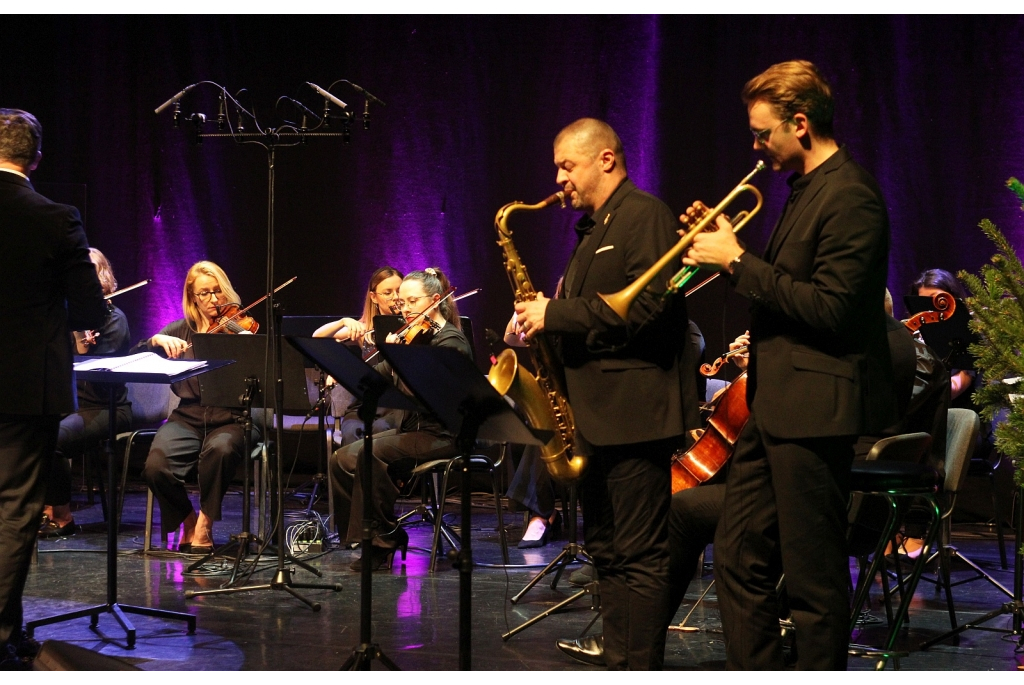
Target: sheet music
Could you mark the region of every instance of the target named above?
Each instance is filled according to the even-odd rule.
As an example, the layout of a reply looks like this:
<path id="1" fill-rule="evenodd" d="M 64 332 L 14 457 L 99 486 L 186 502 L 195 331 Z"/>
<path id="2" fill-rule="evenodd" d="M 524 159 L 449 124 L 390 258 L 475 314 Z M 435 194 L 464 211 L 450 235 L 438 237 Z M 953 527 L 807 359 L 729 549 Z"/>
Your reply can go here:
<path id="1" fill-rule="evenodd" d="M 188 371 L 207 366 L 206 360 L 176 360 L 166 359 L 150 352 L 145 352 L 122 357 L 105 357 L 74 363 L 74 371 L 109 371 L 127 373 L 148 373 L 165 375 L 170 377 Z"/>

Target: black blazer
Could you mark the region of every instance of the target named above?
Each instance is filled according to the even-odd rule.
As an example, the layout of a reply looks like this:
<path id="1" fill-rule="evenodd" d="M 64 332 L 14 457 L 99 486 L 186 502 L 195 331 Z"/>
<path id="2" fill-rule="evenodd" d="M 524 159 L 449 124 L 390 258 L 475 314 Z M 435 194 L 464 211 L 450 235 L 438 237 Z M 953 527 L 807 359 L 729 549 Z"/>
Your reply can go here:
<path id="1" fill-rule="evenodd" d="M 0 302 L 0 414 L 51 415 L 72 412 L 77 407 L 72 368 L 73 351 L 70 331 L 102 327 L 107 311 L 95 269 L 88 255 L 88 247 L 79 214 L 75 208 L 55 203 L 36 193 L 29 182 L 16 174 L 0 171 L 0 271 L 3 275 L 5 291 Z"/>
<path id="2" fill-rule="evenodd" d="M 888 263 L 889 225 L 885 204 L 875 180 L 853 160 L 844 146 L 817 169 L 799 198 L 772 232 L 763 260 L 745 252 L 730 278 L 738 293 L 752 300 L 751 353 L 748 380 L 748 402 L 760 427 L 773 438 L 792 439 L 876 433 L 898 419 L 883 305 Z"/>
<path id="3" fill-rule="evenodd" d="M 628 322 L 623 322 L 596 294 L 617 292 L 640 276 L 678 241 L 678 220 L 664 203 L 639 189 L 627 178 L 595 215 L 591 236 L 575 252 L 569 263 L 579 260 L 564 299 L 551 299 L 545 314 L 546 332 L 559 335 L 568 393 L 578 431 L 587 442 L 599 446 L 629 444 L 679 436 L 689 428 L 699 425 L 695 380 L 688 352 L 689 336 L 685 301 L 681 296 L 663 303 L 658 294 L 679 263 L 676 259 L 631 306 Z"/>

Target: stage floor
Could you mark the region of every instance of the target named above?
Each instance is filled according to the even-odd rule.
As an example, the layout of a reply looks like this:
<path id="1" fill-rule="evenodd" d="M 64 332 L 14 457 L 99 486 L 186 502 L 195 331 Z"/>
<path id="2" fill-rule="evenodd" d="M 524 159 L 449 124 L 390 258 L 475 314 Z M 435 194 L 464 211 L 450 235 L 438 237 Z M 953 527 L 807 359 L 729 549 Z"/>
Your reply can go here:
<path id="1" fill-rule="evenodd" d="M 343 591 L 299 590 L 322 607 L 317 613 L 283 591 L 263 590 L 187 599 L 185 591 L 219 587 L 230 568 L 219 560 L 191 576 L 185 569 L 199 557 L 165 552 L 142 554 L 146 496 L 143 492 L 129 492 L 118 547 L 118 602 L 195 614 L 197 634 L 187 635 L 183 622 L 129 615 L 139 633 L 135 650 L 126 649 L 125 634 L 110 614 L 101 615 L 96 632 L 85 618 L 36 629 L 36 639 L 66 641 L 149 670 L 315 670 L 340 668 L 359 643 L 360 594 L 358 573 L 348 570 L 358 551 L 333 550 L 308 561 L 324 578 L 297 569 L 294 582 L 341 583 Z M 580 670 L 591 669 L 564 656 L 554 647 L 555 639 L 579 636 L 595 618 L 587 596 L 503 642 L 500 635 L 579 590 L 563 579 L 555 590 L 542 581 L 515 606 L 507 600 L 562 549 L 563 540 L 533 551 L 514 547 L 521 534 L 522 515 L 507 515 L 512 567 L 502 568 L 494 513 L 480 497 L 472 525 L 474 558 L 481 566 L 473 570 L 472 666 L 480 670 Z M 452 670 L 458 667 L 459 574 L 442 558 L 435 574 L 429 573 L 430 528 L 423 526 L 410 529 L 411 546 L 407 560 L 373 575 L 373 639 L 400 668 L 410 670 Z M 106 602 L 105 534 L 99 505 L 87 505 L 79 493 L 72 504 L 81 530 L 72 537 L 40 541 L 38 563 L 32 567 L 25 596 L 26 621 Z M 1024 662 L 1024 655 L 1015 653 L 1016 639 L 997 632 L 968 630 L 957 645 L 943 644 L 923 653 L 916 645 L 949 629 L 944 596 L 931 583 L 922 582 L 911 608 L 910 624 L 900 640 L 912 654 L 900 662 L 905 670 L 1013 670 Z M 723 669 L 724 647 L 714 588 L 689 620 L 700 632 L 671 632 L 667 638 L 666 669 Z M 1001 571 L 994 536 L 969 526 L 955 529 L 955 546 L 1010 588 L 1013 570 Z M 1007 598 L 988 582 L 981 580 L 953 588 L 959 621 L 963 622 L 999 607 Z M 214 529 L 218 544 L 240 528 L 241 495 L 231 491 L 225 501 L 225 519 Z M 680 621 L 712 578 L 709 573 L 692 585 L 675 622 Z M 249 583 L 269 583 L 276 567 L 276 558 L 264 558 Z M 867 628 L 855 641 L 870 644 L 879 640 L 878 628 Z M 301 501 L 286 503 L 288 525 L 293 523 Z M 871 669 L 874 662 L 851 657 L 850 669 Z M 884 622 L 884 613 L 873 591 L 872 613 Z M 970 577 L 965 566 L 954 565 L 954 580 Z M 987 625 L 1008 628 L 1010 620 L 1002 616 Z M 457 524 L 457 505 L 451 503 L 449 518 Z M 599 619 L 590 630 L 601 630 Z"/>

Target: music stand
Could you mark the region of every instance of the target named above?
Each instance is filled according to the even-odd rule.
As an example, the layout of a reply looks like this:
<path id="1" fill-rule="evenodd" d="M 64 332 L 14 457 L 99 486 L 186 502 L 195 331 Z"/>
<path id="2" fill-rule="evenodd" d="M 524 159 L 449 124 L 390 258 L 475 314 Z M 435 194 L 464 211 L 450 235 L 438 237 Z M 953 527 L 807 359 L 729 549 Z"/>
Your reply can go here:
<path id="1" fill-rule="evenodd" d="M 372 640 L 372 565 L 368 551 L 372 547 L 373 529 L 371 517 L 373 423 L 379 405 L 395 409 L 416 410 L 421 409 L 414 401 L 403 394 L 383 376 L 360 359 L 360 352 L 329 338 L 301 338 L 288 335 L 287 340 L 308 357 L 325 369 L 361 403 L 359 414 L 364 423 L 363 456 L 359 466 L 363 494 L 363 524 L 360 607 L 360 644 L 342 666 L 342 670 L 369 670 L 373 658 L 379 659 L 388 669 L 398 670 L 398 666 Z"/>
<path id="2" fill-rule="evenodd" d="M 232 358 L 236 363 L 199 378 L 201 406 L 244 410 L 242 416 L 238 421 L 244 426 L 242 530 L 238 535 L 231 536 L 229 542 L 215 549 L 187 568 L 187 572 L 193 572 L 215 556 L 227 554 L 232 549 L 236 550 L 232 572 L 228 580 L 222 587 L 231 587 L 236 581 L 241 562 L 250 554 L 250 541 L 260 545 L 263 541 L 251 533 L 250 482 L 252 443 L 252 406 L 264 404 L 266 337 L 253 335 L 223 335 L 195 334 L 192 339 L 196 359 L 219 358 Z"/>
<path id="3" fill-rule="evenodd" d="M 192 337 L 197 356 L 224 354 L 234 354 L 240 363 L 218 373 L 200 386 L 203 405 L 237 407 L 241 405 L 241 398 L 232 394 L 247 386 L 250 378 L 266 378 L 267 356 L 267 337 L 260 335 L 232 335 L 198 334 Z M 293 588 L 326 589 L 337 592 L 342 590 L 341 584 L 292 583 L 290 571 L 285 573 L 284 562 L 289 562 L 319 577 L 323 574 L 317 569 L 296 558 L 282 545 L 262 544 L 278 556 L 278 570 L 272 583 L 250 586 L 232 586 L 236 574 L 220 588 L 185 592 L 185 598 L 252 590 L 283 589 L 315 611 L 320 609 L 319 603 L 311 601 L 294 591 Z M 301 360 L 292 365 L 292 383 L 283 383 L 284 372 L 288 367 L 282 363 L 282 386 L 291 392 L 283 402 L 298 402 L 299 392 L 304 403 L 309 406 Z M 247 541 L 255 538 L 246 529 L 236 557 L 236 567 L 247 554 Z M 248 530 L 248 506 L 249 492 L 246 486 L 243 505 L 243 527 Z M 223 550 L 218 549 L 190 566 L 188 570 L 192 571 Z M 283 528 L 283 511 L 278 509 L 275 523 Z M 243 481 L 248 482 L 249 465 L 247 463 Z M 275 420 L 282 421 L 282 412 L 277 410 Z M 295 377 L 296 368 L 301 376 L 301 384 Z M 284 487 L 279 473 L 278 489 Z M 277 445 L 279 462 L 282 445 Z M 233 546 L 230 541 L 225 547 Z M 248 451 L 245 458 L 250 458 Z"/>
<path id="4" fill-rule="evenodd" d="M 453 349 L 441 347 L 382 344 L 378 346 L 385 358 L 419 400 L 434 413 L 451 432 L 455 434 L 462 474 L 462 544 L 456 557 L 455 565 L 460 574 L 459 625 L 459 666 L 461 670 L 471 670 L 471 578 L 473 562 L 471 547 L 471 499 L 470 456 L 477 438 L 519 444 L 544 445 L 552 437 L 550 432 L 530 429 L 505 400 L 490 384 L 469 357 Z"/>
<path id="5" fill-rule="evenodd" d="M 106 446 L 108 477 L 107 491 L 109 516 L 107 523 L 107 595 L 105 603 L 91 607 L 27 622 L 26 631 L 29 637 L 33 636 L 35 628 L 84 617 L 90 617 L 90 629 L 97 630 L 100 613 L 111 613 L 126 633 L 127 649 L 135 649 L 136 631 L 124 612 L 165 619 L 185 621 L 188 627 L 187 634 L 194 634 L 196 629 L 196 616 L 186 613 L 145 607 L 120 604 L 117 599 L 117 531 L 118 525 L 116 513 L 117 493 L 114 474 L 115 466 L 113 447 L 116 441 L 116 393 L 109 392 L 109 407 L 108 438 Z M 76 372 L 76 379 L 99 383 L 152 383 L 167 384 L 181 381 L 233 363 L 229 361 L 218 361 L 208 360 L 204 367 L 189 369 L 176 374 L 128 372 L 114 369 L 118 364 L 118 357 L 76 357 L 76 362 L 95 359 L 104 359 L 108 362 L 103 369 Z M 189 360 L 178 363 L 182 366 L 188 366 Z M 167 363 L 176 364 L 175 360 L 163 360 Z"/>
<path id="6" fill-rule="evenodd" d="M 320 495 L 320 488 L 325 488 L 328 495 L 328 509 L 333 512 L 333 494 L 327 469 L 329 448 L 327 438 L 326 417 L 329 402 L 326 375 L 321 368 L 290 346 L 285 346 L 282 350 L 286 376 L 291 359 L 297 357 L 302 360 L 304 369 L 313 369 L 316 373 L 317 399 L 312 408 L 304 407 L 300 413 L 304 413 L 307 420 L 316 414 L 317 420 L 318 460 L 317 464 L 318 472 L 309 480 L 295 488 L 292 492 L 292 498 L 301 497 L 300 492 L 309 488 L 310 493 L 305 513 L 306 519 L 313 519 L 312 510 Z M 292 335 L 306 337 L 312 336 L 315 331 L 322 326 L 340 320 L 340 316 L 282 316 L 281 332 L 283 336 Z"/>

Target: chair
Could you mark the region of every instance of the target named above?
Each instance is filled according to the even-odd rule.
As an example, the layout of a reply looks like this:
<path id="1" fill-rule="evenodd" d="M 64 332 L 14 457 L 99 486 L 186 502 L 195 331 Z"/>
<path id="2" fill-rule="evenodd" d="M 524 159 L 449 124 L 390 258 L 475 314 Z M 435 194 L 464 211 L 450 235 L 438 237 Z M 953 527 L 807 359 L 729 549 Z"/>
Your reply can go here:
<path id="1" fill-rule="evenodd" d="M 119 527 L 123 509 L 125 488 L 129 464 L 137 445 L 143 445 L 147 450 L 160 425 L 166 420 L 177 406 L 179 399 L 167 384 L 153 384 L 127 383 L 128 398 L 132 405 L 133 423 L 134 431 L 118 434 L 117 445 L 124 444 L 124 451 L 117 512 L 117 523 Z M 149 551 L 152 522 L 152 492 L 148 492 L 145 551 Z"/>
<path id="2" fill-rule="evenodd" d="M 939 503 L 938 494 L 942 482 L 939 472 L 930 466 L 920 463 L 931 444 L 931 437 L 926 432 L 893 436 L 880 440 L 872 448 L 866 461 L 854 462 L 851 471 L 851 492 L 884 497 L 888 504 L 888 517 L 883 531 L 876 544 L 870 566 L 858 579 L 851 615 L 850 632 L 854 631 L 861 608 L 865 602 L 875 575 L 883 569 L 885 547 L 893 538 L 900 523 L 900 514 L 905 505 L 915 500 L 924 500 L 931 517 L 924 537 L 924 549 L 902 587 L 902 601 L 890 624 L 888 634 L 881 648 L 850 644 L 850 655 L 879 658 L 875 668 L 881 671 L 889 658 L 894 658 L 894 668 L 899 668 L 898 657 L 910 654 L 894 651 L 895 641 L 906 618 L 912 596 L 923 572 L 929 550 L 935 542 L 942 519 L 942 509 Z"/>
<path id="3" fill-rule="evenodd" d="M 424 495 L 423 500 L 413 513 L 420 513 L 420 520 L 409 522 L 403 521 L 403 525 L 414 525 L 421 522 L 431 523 L 433 527 L 430 572 L 435 572 L 438 553 L 441 551 L 441 536 L 443 535 L 453 549 L 461 549 L 460 536 L 443 519 L 445 500 L 452 468 L 458 462 L 459 457 L 427 461 L 418 465 L 412 472 L 413 476 L 423 478 Z M 474 454 L 470 456 L 470 472 L 487 472 L 491 477 L 493 494 L 503 561 L 506 565 L 510 563 L 502 512 L 499 481 L 501 468 L 508 450 L 507 443 L 500 443 L 498 457 L 494 458 L 486 454 Z M 463 530 L 462 534 L 469 534 L 468 530 Z"/>
<path id="4" fill-rule="evenodd" d="M 962 554 L 951 542 L 951 522 L 957 495 L 966 479 L 980 429 L 980 420 L 976 412 L 968 409 L 954 408 L 948 410 L 947 441 L 945 468 L 946 472 L 943 493 L 946 497 L 939 537 L 939 548 L 929 556 L 928 561 L 938 560 L 939 579 L 929 582 L 942 583 L 946 591 L 951 626 L 954 630 L 958 627 L 950 588 L 983 578 L 1012 599 L 1013 593 L 983 570 L 974 562 Z M 950 563 L 953 558 L 959 559 L 975 571 L 975 576 L 950 583 Z"/>

